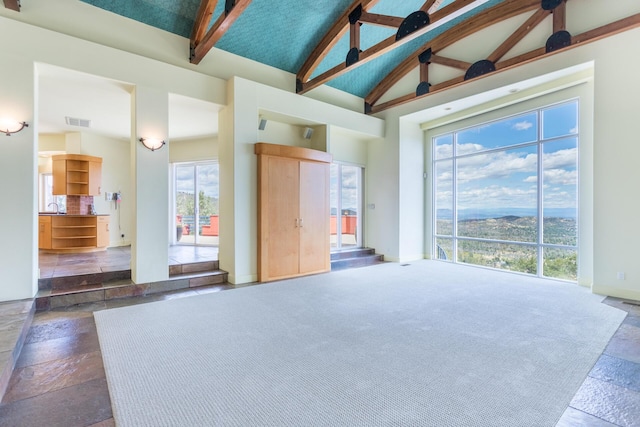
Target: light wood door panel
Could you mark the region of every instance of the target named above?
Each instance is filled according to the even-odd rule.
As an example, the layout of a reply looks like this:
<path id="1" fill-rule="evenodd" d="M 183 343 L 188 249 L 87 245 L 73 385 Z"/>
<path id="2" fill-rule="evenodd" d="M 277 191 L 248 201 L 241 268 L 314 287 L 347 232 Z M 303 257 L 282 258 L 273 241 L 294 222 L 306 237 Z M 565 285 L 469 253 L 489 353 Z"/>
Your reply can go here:
<path id="1" fill-rule="evenodd" d="M 293 275 L 298 273 L 298 262 L 299 258 L 298 251 L 299 240 L 298 235 L 299 201 L 299 161 L 290 159 L 274 157 L 269 157 L 268 162 L 268 186 L 267 190 L 269 195 L 267 210 L 268 221 L 267 226 L 268 230 L 267 243 L 269 261 L 268 276 L 274 278 Z"/>
<path id="2" fill-rule="evenodd" d="M 328 201 L 329 165 L 325 163 L 305 162 L 300 162 L 300 269 L 299 273 L 308 273 L 325 271 L 329 268 L 330 258 L 330 235 L 329 231 L 330 219 Z"/>

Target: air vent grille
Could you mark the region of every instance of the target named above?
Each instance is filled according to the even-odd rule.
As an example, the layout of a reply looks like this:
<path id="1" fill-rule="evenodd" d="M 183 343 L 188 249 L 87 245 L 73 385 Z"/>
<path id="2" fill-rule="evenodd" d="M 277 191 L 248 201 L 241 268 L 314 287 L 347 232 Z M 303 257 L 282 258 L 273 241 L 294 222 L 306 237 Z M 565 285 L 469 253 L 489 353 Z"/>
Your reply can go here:
<path id="1" fill-rule="evenodd" d="M 87 119 L 83 119 L 70 117 L 66 116 L 65 120 L 67 124 L 73 126 L 89 128 L 91 123 L 91 120 Z"/>

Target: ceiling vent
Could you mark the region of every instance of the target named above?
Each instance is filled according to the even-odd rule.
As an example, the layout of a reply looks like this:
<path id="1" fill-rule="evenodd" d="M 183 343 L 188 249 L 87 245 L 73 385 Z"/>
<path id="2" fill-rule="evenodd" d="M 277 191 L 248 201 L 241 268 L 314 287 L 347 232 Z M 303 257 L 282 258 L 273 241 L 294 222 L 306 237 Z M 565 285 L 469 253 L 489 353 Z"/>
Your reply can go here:
<path id="1" fill-rule="evenodd" d="M 76 118 L 65 116 L 65 120 L 68 125 L 82 127 L 89 128 L 92 120 Z"/>

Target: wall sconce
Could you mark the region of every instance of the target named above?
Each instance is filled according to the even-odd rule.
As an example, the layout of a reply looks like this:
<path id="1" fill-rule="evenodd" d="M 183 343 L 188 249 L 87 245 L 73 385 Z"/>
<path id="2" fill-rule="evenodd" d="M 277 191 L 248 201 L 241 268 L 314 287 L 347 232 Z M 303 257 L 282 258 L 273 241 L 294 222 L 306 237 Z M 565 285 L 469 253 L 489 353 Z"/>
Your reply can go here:
<path id="1" fill-rule="evenodd" d="M 11 136 L 11 134 L 16 133 L 29 126 L 26 122 L 20 122 L 13 120 L 8 119 L 0 120 L 0 132 L 4 133 L 7 136 Z"/>
<path id="2" fill-rule="evenodd" d="M 143 145 L 144 146 L 150 150 L 153 151 L 157 150 L 161 148 L 166 144 L 164 140 L 159 139 L 155 138 L 140 138 L 139 140 Z"/>

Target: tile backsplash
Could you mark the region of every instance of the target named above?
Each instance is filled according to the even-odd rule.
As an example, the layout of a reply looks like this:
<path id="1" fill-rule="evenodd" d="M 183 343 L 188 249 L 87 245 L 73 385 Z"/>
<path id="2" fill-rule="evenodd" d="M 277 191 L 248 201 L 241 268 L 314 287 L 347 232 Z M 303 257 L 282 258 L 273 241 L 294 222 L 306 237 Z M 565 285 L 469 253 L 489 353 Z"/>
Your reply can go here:
<path id="1" fill-rule="evenodd" d="M 70 215 L 86 215 L 90 214 L 90 206 L 93 204 L 94 200 L 93 196 L 78 196 L 66 195 L 66 205 L 67 209 L 66 213 Z"/>

